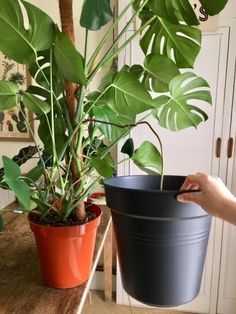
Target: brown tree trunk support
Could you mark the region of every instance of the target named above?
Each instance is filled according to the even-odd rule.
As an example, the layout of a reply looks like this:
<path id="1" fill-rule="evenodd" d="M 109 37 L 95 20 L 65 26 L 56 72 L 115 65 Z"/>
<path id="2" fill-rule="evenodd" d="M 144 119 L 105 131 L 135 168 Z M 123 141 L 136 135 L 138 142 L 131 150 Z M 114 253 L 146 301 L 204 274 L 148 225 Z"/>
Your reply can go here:
<path id="1" fill-rule="evenodd" d="M 59 6 L 60 16 L 61 22 L 62 32 L 68 36 L 73 43 L 75 43 L 75 38 L 73 18 L 73 0 L 59 0 Z M 67 104 L 70 117 L 72 122 L 73 122 L 75 114 L 77 101 L 75 97 L 75 93 L 77 88 L 76 84 L 72 82 L 66 81 L 65 84 L 65 88 Z M 79 220 L 84 220 L 85 216 L 85 214 L 84 203 L 81 203 L 76 209 L 76 215 Z M 77 181 L 79 176 L 78 170 L 76 164 L 76 160 L 74 160 L 73 159 L 71 168 L 74 180 L 75 181 Z"/>

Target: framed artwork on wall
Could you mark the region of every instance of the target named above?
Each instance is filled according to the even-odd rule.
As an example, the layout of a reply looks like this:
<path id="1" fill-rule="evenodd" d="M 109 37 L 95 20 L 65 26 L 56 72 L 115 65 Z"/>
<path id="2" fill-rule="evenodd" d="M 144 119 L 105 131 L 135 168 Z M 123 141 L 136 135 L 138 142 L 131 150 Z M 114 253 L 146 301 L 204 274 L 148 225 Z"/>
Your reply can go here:
<path id="1" fill-rule="evenodd" d="M 13 141 L 32 142 L 32 134 L 34 126 L 33 123 L 33 114 L 28 111 L 23 102 L 20 102 L 17 106 L 8 110 L 0 111 L 0 141 Z M 21 90 L 25 90 L 30 83 L 30 78 L 28 74 L 25 66 L 18 63 L 10 59 L 5 56 L 0 52 L 0 80 L 8 80 L 17 83 Z"/>

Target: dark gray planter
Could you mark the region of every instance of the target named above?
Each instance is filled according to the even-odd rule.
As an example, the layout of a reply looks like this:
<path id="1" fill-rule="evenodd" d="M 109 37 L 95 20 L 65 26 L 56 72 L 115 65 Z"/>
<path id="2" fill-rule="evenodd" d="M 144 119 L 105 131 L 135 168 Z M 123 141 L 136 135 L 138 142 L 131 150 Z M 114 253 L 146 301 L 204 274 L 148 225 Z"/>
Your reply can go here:
<path id="1" fill-rule="evenodd" d="M 163 191 L 160 191 L 160 176 L 152 176 L 142 175 L 138 176 L 115 177 L 105 181 L 105 191 L 108 206 L 111 210 L 116 240 L 123 287 L 129 295 L 141 302 L 152 306 L 169 307 L 187 303 L 196 297 L 199 292 L 204 264 L 211 222 L 211 217 L 197 205 L 180 203 L 176 201 L 176 196 L 185 178 L 181 176 L 165 176 Z"/>

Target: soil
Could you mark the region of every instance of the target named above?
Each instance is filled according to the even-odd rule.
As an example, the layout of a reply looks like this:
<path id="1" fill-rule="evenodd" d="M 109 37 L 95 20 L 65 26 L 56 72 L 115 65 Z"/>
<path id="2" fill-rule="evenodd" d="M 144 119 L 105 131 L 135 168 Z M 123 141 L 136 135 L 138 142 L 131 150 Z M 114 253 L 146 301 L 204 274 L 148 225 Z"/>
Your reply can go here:
<path id="1" fill-rule="evenodd" d="M 66 220 L 62 220 L 62 218 L 58 216 L 58 214 L 53 211 L 49 211 L 48 214 L 42 217 L 42 216 L 32 212 L 31 217 L 32 221 L 35 223 L 51 227 L 59 227 L 72 226 L 84 224 L 96 218 L 96 213 L 91 211 L 87 211 L 85 219 L 83 221 L 79 221 L 73 212 L 68 218 L 67 216 Z"/>

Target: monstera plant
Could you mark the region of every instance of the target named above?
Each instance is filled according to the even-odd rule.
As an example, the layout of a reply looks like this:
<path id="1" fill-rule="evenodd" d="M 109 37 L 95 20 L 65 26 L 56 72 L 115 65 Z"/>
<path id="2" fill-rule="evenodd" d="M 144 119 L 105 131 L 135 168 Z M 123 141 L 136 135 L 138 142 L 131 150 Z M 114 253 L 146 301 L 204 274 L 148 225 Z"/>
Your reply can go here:
<path id="1" fill-rule="evenodd" d="M 11 59 L 26 65 L 33 82 L 26 90 L 21 90 L 14 82 L 0 81 L 0 111 L 11 109 L 23 102 L 27 109 L 34 114 L 34 120 L 38 122 L 37 132 L 40 140 L 32 131 L 36 146 L 25 147 L 13 160 L 7 156 L 2 156 L 3 166 L 0 173 L 0 187 L 13 190 L 24 211 L 33 211 L 41 216 L 41 221 L 54 224 L 59 223 L 67 224 L 72 219 L 82 222 L 86 220 L 85 201 L 94 188 L 102 183 L 104 178 L 112 177 L 116 171 L 116 162 L 112 159 L 111 151 L 119 141 L 126 137 L 132 128 L 146 121 L 137 119 L 138 114 L 143 113 L 154 116 L 158 125 L 176 131 L 189 127 L 195 127 L 207 119 L 207 115 L 196 105 L 197 101 L 203 101 L 210 105 L 211 97 L 208 83 L 190 71 L 200 50 L 201 44 L 201 32 L 198 27 L 199 22 L 188 0 L 140 0 L 126 1 L 127 5 L 119 15 L 111 7 L 109 0 L 84 0 L 80 16 L 80 26 L 85 35 L 84 52 L 83 56 L 76 48 L 73 21 L 72 0 L 59 0 L 61 26 L 56 25 L 48 15 L 28 2 L 17 0 L 0 0 L 0 51 Z M 149 174 L 162 173 L 162 150 L 147 140 L 139 147 L 135 147 L 130 137 L 123 145 L 122 150 L 136 164 Z M 136 37 L 140 37 L 140 45 L 144 54 L 143 65 L 126 65 L 118 71 L 115 61 L 119 54 Z M 107 23 L 107 30 L 92 54 L 88 57 L 89 33 L 101 29 Z M 200 0 L 201 5 L 210 16 L 222 11 L 227 1 Z M 34 155 L 38 157 L 38 161 L 28 173 L 22 175 L 19 167 Z M 127 12 L 131 12 L 129 20 L 107 48 L 107 40 L 116 34 L 117 26 Z M 103 68 L 107 69 L 97 90 L 91 91 L 91 83 Z M 141 20 L 141 26 L 129 36 L 125 37 L 130 26 L 137 17 Z M 31 120 L 26 127 L 31 131 Z"/>

